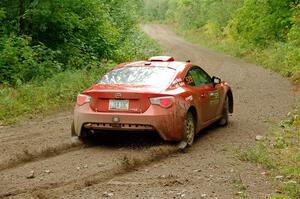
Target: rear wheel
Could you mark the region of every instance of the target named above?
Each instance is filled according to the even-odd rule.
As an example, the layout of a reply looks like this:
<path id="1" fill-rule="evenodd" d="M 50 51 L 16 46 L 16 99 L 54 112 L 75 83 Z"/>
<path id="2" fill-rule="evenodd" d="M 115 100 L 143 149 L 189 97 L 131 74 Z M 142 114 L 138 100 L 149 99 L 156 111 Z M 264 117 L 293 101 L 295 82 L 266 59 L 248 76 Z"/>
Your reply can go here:
<path id="1" fill-rule="evenodd" d="M 183 141 L 186 142 L 187 146 L 191 146 L 193 144 L 195 135 L 195 121 L 192 113 L 190 112 L 189 111 L 186 115 L 186 117 L 184 121 L 184 128 L 183 137 Z"/>
<path id="2" fill-rule="evenodd" d="M 218 121 L 218 125 L 221 126 L 226 126 L 228 124 L 229 112 L 229 103 L 228 96 L 226 96 L 223 108 L 222 115 L 221 119 Z"/>

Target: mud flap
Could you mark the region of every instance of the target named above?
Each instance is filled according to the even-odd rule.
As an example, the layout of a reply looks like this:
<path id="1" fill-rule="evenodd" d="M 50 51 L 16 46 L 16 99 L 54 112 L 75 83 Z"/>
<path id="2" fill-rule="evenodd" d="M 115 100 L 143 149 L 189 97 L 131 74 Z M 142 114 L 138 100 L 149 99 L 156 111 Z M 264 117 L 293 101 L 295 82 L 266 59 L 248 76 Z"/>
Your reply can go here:
<path id="1" fill-rule="evenodd" d="M 71 125 L 71 137 L 77 137 L 76 133 L 75 133 L 74 120 Z"/>

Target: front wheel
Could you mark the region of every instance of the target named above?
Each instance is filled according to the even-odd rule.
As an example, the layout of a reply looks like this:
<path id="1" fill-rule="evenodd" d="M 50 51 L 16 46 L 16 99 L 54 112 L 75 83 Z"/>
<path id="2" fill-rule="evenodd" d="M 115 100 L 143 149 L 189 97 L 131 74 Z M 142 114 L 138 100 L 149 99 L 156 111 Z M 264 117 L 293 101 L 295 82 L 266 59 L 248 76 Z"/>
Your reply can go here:
<path id="1" fill-rule="evenodd" d="M 184 122 L 184 123 L 183 140 L 182 141 L 186 142 L 187 147 L 188 146 L 191 146 L 193 144 L 195 135 L 195 121 L 192 113 L 190 112 L 189 111 L 186 115 Z"/>
<path id="2" fill-rule="evenodd" d="M 229 103 L 228 96 L 226 96 L 223 108 L 222 115 L 222 116 L 218 122 L 218 125 L 221 126 L 226 126 L 228 124 L 229 112 Z"/>

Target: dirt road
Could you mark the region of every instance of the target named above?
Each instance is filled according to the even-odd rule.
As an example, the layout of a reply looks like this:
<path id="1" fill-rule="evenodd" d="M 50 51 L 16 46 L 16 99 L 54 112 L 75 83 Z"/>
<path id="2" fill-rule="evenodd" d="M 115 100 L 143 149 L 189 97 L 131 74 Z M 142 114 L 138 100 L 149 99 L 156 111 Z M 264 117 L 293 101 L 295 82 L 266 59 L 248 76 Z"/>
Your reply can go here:
<path id="1" fill-rule="evenodd" d="M 236 157 L 236 150 L 255 144 L 255 136 L 265 134 L 275 121 L 283 117 L 290 111 L 294 98 L 291 85 L 278 75 L 251 64 L 191 44 L 178 37 L 166 27 L 161 25 L 146 25 L 143 30 L 160 43 L 167 53 L 174 56 L 180 60 L 189 60 L 200 65 L 212 74 L 219 76 L 228 81 L 233 88 L 235 103 L 235 112 L 231 118 L 230 126 L 223 128 L 209 128 L 200 133 L 191 149 L 185 153 L 178 152 L 174 144 L 163 143 L 156 135 L 138 134 L 131 134 L 129 139 L 123 134 L 97 136 L 92 143 L 85 145 L 78 143 L 72 143 L 69 136 L 72 110 L 46 118 L 41 118 L 13 126 L 0 128 L 0 198 L 202 198 L 217 198 L 221 199 L 242 198 L 265 198 L 275 190 L 270 177 L 261 174 L 264 170 L 256 165 L 239 161 Z"/>

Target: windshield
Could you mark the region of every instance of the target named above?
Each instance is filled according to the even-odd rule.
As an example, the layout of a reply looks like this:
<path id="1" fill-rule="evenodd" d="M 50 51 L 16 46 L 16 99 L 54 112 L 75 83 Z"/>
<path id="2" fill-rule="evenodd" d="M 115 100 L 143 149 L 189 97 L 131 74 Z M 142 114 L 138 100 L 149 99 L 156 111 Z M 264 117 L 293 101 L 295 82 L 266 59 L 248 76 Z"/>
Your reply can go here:
<path id="1" fill-rule="evenodd" d="M 170 83 L 175 73 L 175 69 L 164 67 L 159 67 L 155 66 L 155 67 L 134 66 L 130 67 L 131 66 L 113 70 L 108 73 L 101 78 L 97 83 L 100 84 L 116 84 L 139 85 L 148 85 L 162 88 L 167 87 Z"/>

